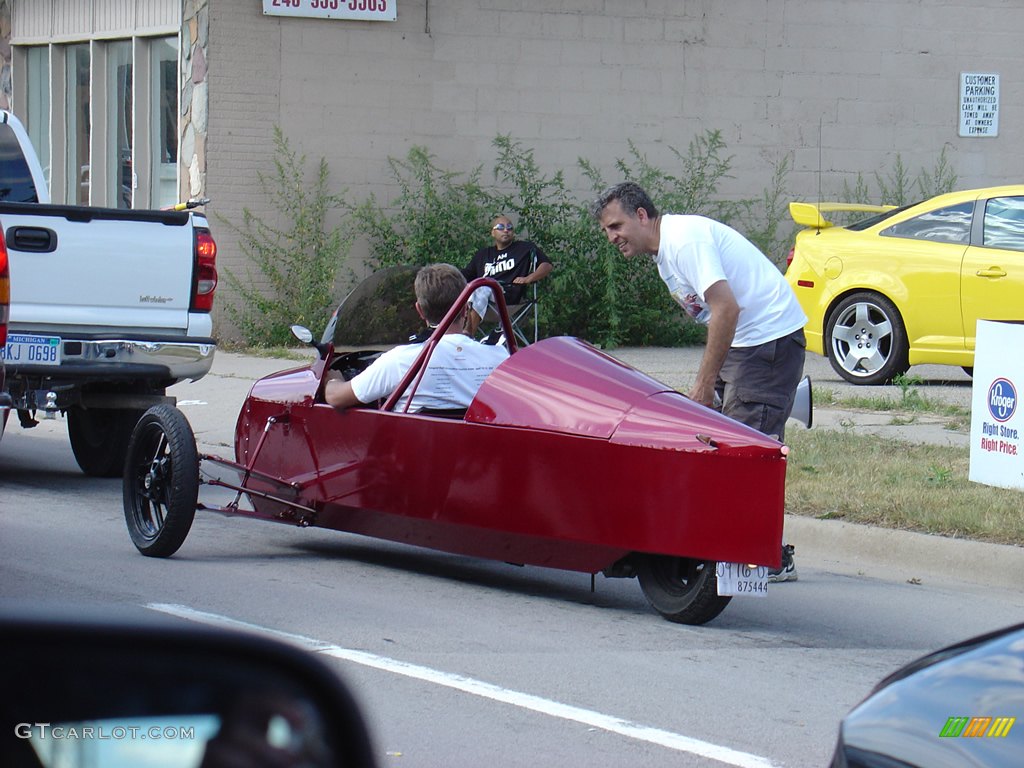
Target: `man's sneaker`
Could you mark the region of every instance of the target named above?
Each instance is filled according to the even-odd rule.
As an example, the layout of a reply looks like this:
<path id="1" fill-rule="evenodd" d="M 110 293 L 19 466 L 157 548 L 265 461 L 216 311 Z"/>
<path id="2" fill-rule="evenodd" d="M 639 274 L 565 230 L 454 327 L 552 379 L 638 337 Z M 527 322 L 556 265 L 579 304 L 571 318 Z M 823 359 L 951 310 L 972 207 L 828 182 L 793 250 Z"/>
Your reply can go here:
<path id="1" fill-rule="evenodd" d="M 768 576 L 768 581 L 772 583 L 776 583 L 788 581 L 796 581 L 798 578 L 793 555 L 795 549 L 793 545 L 784 544 L 782 547 L 782 563 L 780 568 L 775 570 L 770 570 Z"/>

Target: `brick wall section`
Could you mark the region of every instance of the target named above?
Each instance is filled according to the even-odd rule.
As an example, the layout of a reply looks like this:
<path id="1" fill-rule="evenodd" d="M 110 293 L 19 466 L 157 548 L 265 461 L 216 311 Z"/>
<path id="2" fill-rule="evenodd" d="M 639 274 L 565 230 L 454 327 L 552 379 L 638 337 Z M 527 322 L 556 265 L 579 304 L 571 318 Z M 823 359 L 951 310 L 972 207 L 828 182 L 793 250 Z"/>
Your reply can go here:
<path id="1" fill-rule="evenodd" d="M 260 4 L 246 0 L 212 0 L 209 4 L 208 96 L 209 100 L 206 154 L 206 191 L 212 202 L 207 209 L 218 248 L 218 262 L 221 272 L 230 269 L 240 276 L 247 275 L 247 265 L 234 237 L 217 216 L 222 216 L 240 225 L 243 207 L 261 211 L 261 215 L 272 216 L 273 211 L 262 211 L 267 202 L 258 194 L 258 173 L 273 173 L 273 126 L 281 120 L 280 85 L 281 81 L 280 26 L 257 9 Z M 232 297 L 222 276 L 215 306 L 218 334 L 230 335 L 223 307 Z"/>
<path id="2" fill-rule="evenodd" d="M 427 145 L 442 167 L 466 171 L 482 163 L 488 179 L 494 156 L 491 142 L 500 131 L 524 143 L 547 171 L 561 170 L 585 191 L 575 164 L 579 156 L 595 162 L 614 181 L 614 160 L 627 155 L 631 138 L 652 162 L 672 168 L 670 146 L 682 150 L 704 129 L 720 129 L 733 157 L 733 177 L 722 190 L 733 196 L 758 196 L 769 182 L 775 162 L 791 153 L 790 191 L 794 197 L 817 197 L 820 153 L 823 191 L 835 195 L 859 173 L 889 172 L 898 151 L 911 174 L 932 166 L 944 146 L 964 188 L 1024 179 L 1022 92 L 1024 6 L 1003 0 L 844 2 L 840 0 L 650 0 L 430 0 L 398 0 L 397 22 L 355 22 L 264 17 L 256 0 L 211 0 L 208 184 L 214 210 L 238 220 L 242 206 L 264 205 L 253 194 L 256 170 L 269 167 L 273 123 L 279 123 L 297 148 L 313 161 L 326 156 L 336 187 L 361 200 L 372 191 L 383 201 L 393 196 L 386 158 L 404 156 L 412 144 Z M 986 140 L 957 137 L 959 72 L 1001 72 L 1000 136 Z M 222 264 L 237 264 L 238 256 L 221 228 Z"/>

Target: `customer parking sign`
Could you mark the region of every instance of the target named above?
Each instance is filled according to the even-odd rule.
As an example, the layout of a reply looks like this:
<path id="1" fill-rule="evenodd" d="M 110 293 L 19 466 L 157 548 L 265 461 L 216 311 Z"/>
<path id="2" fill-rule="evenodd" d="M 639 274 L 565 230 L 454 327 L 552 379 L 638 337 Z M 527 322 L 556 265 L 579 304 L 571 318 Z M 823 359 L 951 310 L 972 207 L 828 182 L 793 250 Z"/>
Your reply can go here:
<path id="1" fill-rule="evenodd" d="M 978 321 L 977 328 L 972 405 L 972 421 L 969 480 L 999 487 L 1024 489 L 1024 411 L 1019 406 L 1019 396 L 1024 383 L 1024 357 L 1008 351 L 1024 349 L 1024 325 L 989 321 Z"/>

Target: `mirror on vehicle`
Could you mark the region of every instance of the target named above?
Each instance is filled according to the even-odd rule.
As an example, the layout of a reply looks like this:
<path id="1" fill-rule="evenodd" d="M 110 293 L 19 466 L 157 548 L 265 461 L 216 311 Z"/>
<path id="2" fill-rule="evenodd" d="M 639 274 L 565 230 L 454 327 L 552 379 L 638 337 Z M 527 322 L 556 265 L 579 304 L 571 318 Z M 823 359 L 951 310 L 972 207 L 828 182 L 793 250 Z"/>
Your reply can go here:
<path id="1" fill-rule="evenodd" d="M 0 708 L 0 764 L 10 767 L 83 768 L 94 766 L 152 766 L 214 768 L 233 766 L 372 766 L 374 761 L 366 726 L 351 694 L 333 671 L 321 661 L 296 648 L 252 635 L 201 628 L 168 621 L 148 626 L 120 622 L 23 619 L 0 615 L 0 689 L 5 692 Z"/>
<path id="2" fill-rule="evenodd" d="M 304 326 L 296 325 L 292 325 L 290 329 L 294 337 L 303 344 L 311 344 L 313 341 L 313 335 L 311 331 Z"/>

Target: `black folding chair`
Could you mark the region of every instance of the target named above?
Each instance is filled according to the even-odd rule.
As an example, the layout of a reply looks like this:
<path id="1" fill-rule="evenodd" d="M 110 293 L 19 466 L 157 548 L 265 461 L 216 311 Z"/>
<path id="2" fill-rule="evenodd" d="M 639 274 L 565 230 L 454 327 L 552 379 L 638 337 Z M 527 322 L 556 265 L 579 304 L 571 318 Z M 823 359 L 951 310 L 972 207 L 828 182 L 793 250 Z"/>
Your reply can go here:
<path id="1" fill-rule="evenodd" d="M 539 341 L 539 323 L 538 292 L 537 283 L 533 282 L 515 304 L 508 304 L 507 308 L 512 326 L 512 330 L 520 347 Z M 499 319 L 494 305 L 491 301 L 488 306 L 481 324 L 491 326 L 498 325 Z M 531 272 L 536 270 L 537 264 L 537 256 L 533 254 L 532 259 Z M 498 282 L 506 293 L 511 283 Z M 524 327 L 532 317 L 532 327 Z"/>
<path id="2" fill-rule="evenodd" d="M 527 335 L 528 331 L 532 329 L 532 343 L 537 343 L 539 336 L 539 315 L 537 289 L 537 284 L 533 282 L 530 286 L 530 294 L 524 297 L 525 301 L 508 307 L 513 332 L 521 346 L 527 345 L 531 342 Z M 524 328 L 524 324 L 530 319 L 532 314 L 532 328 Z"/>

